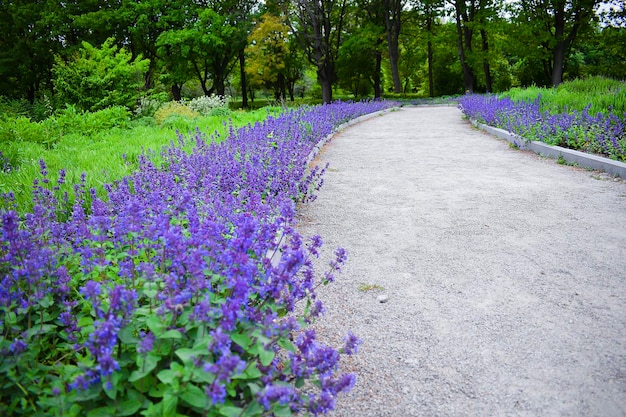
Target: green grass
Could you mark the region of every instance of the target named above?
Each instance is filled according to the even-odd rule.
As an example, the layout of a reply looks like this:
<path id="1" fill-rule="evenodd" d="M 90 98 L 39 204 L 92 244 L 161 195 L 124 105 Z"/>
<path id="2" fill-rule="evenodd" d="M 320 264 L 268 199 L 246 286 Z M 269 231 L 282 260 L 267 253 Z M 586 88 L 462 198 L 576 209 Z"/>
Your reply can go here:
<path id="1" fill-rule="evenodd" d="M 258 98 L 253 101 L 248 100 L 248 108 L 255 110 L 267 107 L 299 107 L 305 105 L 315 105 L 322 104 L 322 98 L 295 98 L 293 102 L 288 98 L 285 102 L 272 99 L 262 98 Z M 229 100 L 229 108 L 233 110 L 240 110 L 242 107 L 242 100 Z M 335 100 L 340 98 L 333 97 L 334 101 Z M 350 97 L 345 99 L 350 100 Z"/>
<path id="2" fill-rule="evenodd" d="M 381 286 L 376 284 L 363 283 L 359 283 L 358 290 L 362 292 L 377 291 L 381 290 L 380 291 L 384 290 L 384 287 Z"/>
<path id="3" fill-rule="evenodd" d="M 18 153 L 19 165 L 17 169 L 7 172 L 0 171 L 0 193 L 13 192 L 19 211 L 29 211 L 32 207 L 32 197 L 33 181 L 41 176 L 39 162 L 42 158 L 47 166 L 51 183 L 55 186 L 59 170 L 66 169 L 66 185 L 61 189 L 73 194 L 73 184 L 79 183 L 82 173 L 86 173 L 86 184 L 88 188 L 95 188 L 99 196 L 104 196 L 103 184 L 111 183 L 131 173 L 138 165 L 137 159 L 142 152 L 150 150 L 154 152 L 157 164 L 159 151 L 165 146 L 177 141 L 176 128 L 183 133 L 195 130 L 196 126 L 209 137 L 227 133 L 230 120 L 235 128 L 266 119 L 270 112 L 280 111 L 276 108 L 270 109 L 265 108 L 249 112 L 237 111 L 229 112 L 229 116 L 209 116 L 186 120 L 180 119 L 177 124 L 159 128 L 154 121 L 148 124 L 147 119 L 131 123 L 129 128 L 115 128 L 92 135 L 84 135 L 78 132 L 65 135 L 51 147 L 44 144 L 25 141 L 17 143 L 2 143 L 3 150 L 11 148 Z"/>
<path id="4" fill-rule="evenodd" d="M 541 96 L 541 109 L 553 113 L 560 113 L 574 110 L 581 111 L 589 105 L 589 114 L 603 113 L 607 115 L 610 111 L 622 117 L 626 111 L 626 82 L 603 77 L 591 77 L 584 79 L 578 79 L 562 83 L 557 88 L 541 88 L 537 87 L 519 88 L 513 88 L 499 97 L 509 97 L 515 101 L 533 101 Z"/>

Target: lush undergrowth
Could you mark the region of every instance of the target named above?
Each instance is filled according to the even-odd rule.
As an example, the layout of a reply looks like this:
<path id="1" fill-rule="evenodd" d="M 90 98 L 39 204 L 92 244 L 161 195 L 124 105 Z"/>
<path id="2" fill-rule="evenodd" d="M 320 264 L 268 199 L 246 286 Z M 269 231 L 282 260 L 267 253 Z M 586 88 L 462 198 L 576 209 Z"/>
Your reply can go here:
<path id="1" fill-rule="evenodd" d="M 626 90 L 626 83 L 603 79 L 592 78 L 588 80 L 565 83 L 554 90 L 544 89 L 515 90 L 503 96 L 487 95 L 468 95 L 459 99 L 459 108 L 470 118 L 486 124 L 505 129 L 520 136 L 525 140 L 536 140 L 585 152 L 602 155 L 618 161 L 626 161 L 626 114 L 624 109 Z"/>
<path id="2" fill-rule="evenodd" d="M 521 88 L 514 88 L 500 95 L 501 98 L 509 98 L 516 102 L 532 102 L 539 99 L 540 110 L 549 112 L 553 114 L 575 111 L 581 112 L 585 110 L 591 114 L 601 113 L 605 115 L 612 113 L 622 115 L 626 113 L 626 82 L 603 77 L 592 77 L 585 79 L 577 79 L 563 83 L 555 88 L 541 88 L 537 87 Z"/>
<path id="3" fill-rule="evenodd" d="M 340 356 L 355 353 L 359 340 L 352 334 L 346 335 L 344 346 L 330 347 L 320 342 L 308 324 L 324 311 L 315 295 L 317 286 L 332 282 L 347 256 L 339 247 L 326 271 L 315 271 L 312 263 L 322 243 L 320 236 L 304 239 L 293 230 L 296 203 L 309 200 L 321 182 L 322 168 L 308 169 L 307 158 L 316 143 L 339 124 L 360 115 L 392 106 L 390 102 L 336 103 L 294 110 L 229 133 L 227 138 L 219 143 L 198 132 L 180 137 L 179 142 L 161 150 L 158 167 L 148 156 L 140 156 L 138 169 L 105 189 L 108 195 L 99 197 L 82 182 L 69 184 L 63 171 L 53 177 L 44 163 L 33 196 L 33 210 L 21 216 L 17 210 L 0 209 L 2 224 L 0 253 L 0 416 L 202 416 L 317 415 L 332 409 L 337 395 L 353 386 L 356 376 L 338 371 Z M 67 186 L 76 189 L 76 202 L 70 203 L 63 191 Z"/>
<path id="4" fill-rule="evenodd" d="M 79 183 L 82 175 L 86 174 L 86 188 L 95 188 L 98 195 L 104 195 L 103 185 L 119 179 L 137 169 L 142 152 L 150 152 L 158 165 L 160 156 L 158 151 L 176 138 L 176 131 L 187 133 L 198 129 L 214 136 L 211 140 L 220 140 L 232 127 L 236 128 L 264 120 L 270 114 L 275 114 L 279 109 L 263 109 L 251 112 L 235 111 L 218 112 L 204 116 L 198 113 L 189 115 L 163 113 L 163 119 L 158 121 L 152 116 L 133 119 L 126 109 L 115 108 L 93 113 L 80 113 L 70 108 L 39 122 L 32 121 L 26 116 L 6 118 L 0 124 L 0 193 L 12 193 L 22 211 L 32 210 L 32 184 L 40 172 L 39 160 L 44 159 L 50 173 L 65 169 L 66 183 Z M 69 187 L 70 198 L 73 198 L 73 189 Z"/>

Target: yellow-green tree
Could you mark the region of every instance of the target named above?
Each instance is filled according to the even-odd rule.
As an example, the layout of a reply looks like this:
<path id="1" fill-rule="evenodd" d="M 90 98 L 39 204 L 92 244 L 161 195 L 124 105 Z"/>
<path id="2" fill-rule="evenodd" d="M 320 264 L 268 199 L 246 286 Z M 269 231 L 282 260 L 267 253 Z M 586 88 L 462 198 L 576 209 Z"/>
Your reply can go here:
<path id="1" fill-rule="evenodd" d="M 273 91 L 276 99 L 285 99 L 287 83 L 287 62 L 289 54 L 289 28 L 279 17 L 266 13 L 261 18 L 249 36 L 249 46 L 245 49 L 248 57 L 246 71 L 250 85 L 259 88 L 265 88 Z"/>

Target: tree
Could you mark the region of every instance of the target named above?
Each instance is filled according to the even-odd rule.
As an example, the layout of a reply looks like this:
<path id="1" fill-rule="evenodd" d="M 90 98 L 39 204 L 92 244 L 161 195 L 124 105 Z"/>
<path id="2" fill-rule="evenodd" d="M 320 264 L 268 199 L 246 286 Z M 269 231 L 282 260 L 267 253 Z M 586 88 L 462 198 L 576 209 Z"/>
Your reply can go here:
<path id="1" fill-rule="evenodd" d="M 208 96 L 212 94 L 225 95 L 227 79 L 236 64 L 243 64 L 241 54 L 247 43 L 247 37 L 249 32 L 251 11 L 256 4 L 256 0 L 228 0 L 196 1 L 186 0 L 185 8 L 171 13 L 178 13 L 179 18 L 173 21 L 170 28 L 159 35 L 156 43 L 160 58 L 164 63 L 168 74 L 167 78 L 175 87 L 193 78 L 197 80 L 204 94 Z"/>
<path id="2" fill-rule="evenodd" d="M 51 69 L 54 62 L 54 54 L 61 52 L 61 44 L 58 38 L 51 35 L 51 29 L 48 22 L 55 20 L 51 14 L 55 10 L 48 0 L 19 0 L 8 2 L 0 2 L 0 12 L 2 16 L 0 20 L 0 94 L 18 98 L 26 98 L 32 103 L 42 89 L 50 88 Z"/>
<path id="3" fill-rule="evenodd" d="M 443 0 L 416 0 L 412 2 L 412 10 L 415 12 L 418 26 L 425 30 L 427 50 L 427 63 L 428 93 L 430 97 L 434 97 L 435 91 L 434 83 L 433 62 L 434 58 L 433 53 L 434 49 L 433 45 L 433 41 L 435 34 L 435 29 L 438 25 L 438 18 L 442 15 L 444 2 Z"/>
<path id="4" fill-rule="evenodd" d="M 108 38 L 100 48 L 96 48 L 87 42 L 83 42 L 81 50 L 70 60 L 66 62 L 58 58 L 53 68 L 55 91 L 60 102 L 75 105 L 83 110 L 90 111 L 100 110 L 110 106 L 117 105 L 132 107 L 136 104 L 143 81 L 143 75 L 148 68 L 150 62 L 140 57 L 133 59 L 131 54 L 124 49 L 118 49 L 113 38 Z"/>
<path id="5" fill-rule="evenodd" d="M 266 13 L 262 17 L 248 38 L 249 44 L 245 51 L 248 56 L 248 64 L 246 71 L 251 83 L 274 91 L 274 95 L 277 100 L 286 98 L 287 84 L 286 63 L 289 52 L 289 27 L 283 23 L 279 17 Z"/>
<path id="6" fill-rule="evenodd" d="M 380 68 L 377 64 L 377 58 L 380 54 L 378 50 L 379 38 L 375 27 L 373 28 L 364 27 L 348 36 L 340 48 L 337 63 L 337 73 L 340 86 L 349 90 L 356 97 L 367 94 L 369 89 L 376 86 L 376 76 L 380 74 Z"/>
<path id="7" fill-rule="evenodd" d="M 395 93 L 402 93 L 402 84 L 399 73 L 398 62 L 400 58 L 399 47 L 399 39 L 401 30 L 402 12 L 406 0 L 381 0 L 384 8 L 384 19 L 386 31 L 390 65 L 391 69 L 394 89 Z"/>
<path id="8" fill-rule="evenodd" d="M 281 4 L 286 15 L 290 17 L 289 21 L 299 43 L 310 63 L 316 67 L 316 76 L 322 90 L 322 101 L 329 104 L 332 100 L 332 86 L 336 78 L 335 69 L 335 64 L 342 39 L 342 33 L 346 14 L 347 0 L 293 0 L 292 5 L 287 0 L 283 0 Z"/>
<path id="9" fill-rule="evenodd" d="M 535 40 L 535 44 L 544 50 L 541 59 L 550 81 L 554 87 L 563 81 L 563 75 L 569 54 L 579 34 L 589 27 L 595 15 L 594 10 L 601 0 L 522 0 L 517 18 L 523 29 L 527 33 L 529 41 Z"/>

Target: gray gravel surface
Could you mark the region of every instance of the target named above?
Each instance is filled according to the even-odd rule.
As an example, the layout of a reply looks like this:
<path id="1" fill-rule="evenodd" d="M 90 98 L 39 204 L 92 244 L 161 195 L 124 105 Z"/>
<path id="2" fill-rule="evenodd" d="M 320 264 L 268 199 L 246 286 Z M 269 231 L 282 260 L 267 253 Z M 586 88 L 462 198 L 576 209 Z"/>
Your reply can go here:
<path id="1" fill-rule="evenodd" d="M 357 372 L 357 383 L 350 394 L 339 396 L 334 416 L 626 416 L 626 183 L 603 174 L 561 165 L 528 152 L 510 149 L 507 143 L 472 128 L 456 108 L 448 107 L 405 108 L 366 120 L 339 132 L 322 151 L 317 162 L 331 162 L 317 200 L 300 209 L 299 228 L 305 236 L 320 234 L 326 243 L 320 263 L 327 263 L 337 245 L 347 248 L 349 260 L 336 282 L 319 291 L 328 311 L 316 324 L 320 338 L 338 346 L 350 329 L 363 340 L 358 354 L 343 361 L 343 370 Z"/>

